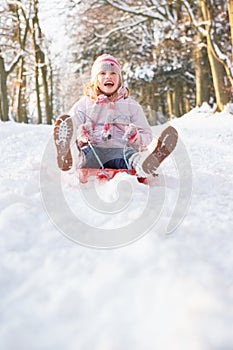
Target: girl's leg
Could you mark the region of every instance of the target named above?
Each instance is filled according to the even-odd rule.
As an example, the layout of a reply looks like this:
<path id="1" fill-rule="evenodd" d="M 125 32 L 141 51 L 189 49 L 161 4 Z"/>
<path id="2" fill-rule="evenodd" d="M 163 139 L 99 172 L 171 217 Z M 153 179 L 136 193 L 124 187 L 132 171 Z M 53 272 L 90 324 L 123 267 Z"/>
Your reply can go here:
<path id="1" fill-rule="evenodd" d="M 159 137 L 157 144 L 153 151 L 151 152 L 148 150 L 134 154 L 130 159 L 130 163 L 132 167 L 136 169 L 138 175 L 146 176 L 150 174 L 155 174 L 157 169 L 164 160 L 172 153 L 176 146 L 178 139 L 178 134 L 175 128 L 169 126 L 165 129 L 164 129 Z"/>
<path id="2" fill-rule="evenodd" d="M 136 153 L 136 150 L 130 147 L 128 147 L 124 152 L 124 149 L 111 149 L 110 148 L 108 156 L 111 158 L 106 161 L 105 160 L 104 166 L 105 168 L 118 169 L 129 169 L 130 167 L 129 160 L 131 156 L 135 153 Z"/>
<path id="3" fill-rule="evenodd" d="M 86 147 L 82 149 L 82 152 L 84 156 L 85 162 L 83 162 L 83 165 L 79 167 L 81 168 L 100 168 L 100 165 L 98 161 L 96 156 L 91 148 L 92 147 Z M 99 150 L 93 147 L 97 155 L 100 159 L 101 161 L 101 155 Z"/>
<path id="4" fill-rule="evenodd" d="M 66 171 L 70 170 L 73 166 L 72 148 L 77 148 L 76 145 L 74 131 L 73 122 L 70 116 L 68 115 L 62 115 L 56 120 L 54 128 L 54 140 L 57 151 L 57 160 L 58 166 L 61 170 Z"/>
<path id="5" fill-rule="evenodd" d="M 104 164 L 104 168 L 117 169 L 128 169 L 128 167 L 124 159 L 122 158 L 115 158 L 117 159 L 113 159 L 105 163 Z"/>

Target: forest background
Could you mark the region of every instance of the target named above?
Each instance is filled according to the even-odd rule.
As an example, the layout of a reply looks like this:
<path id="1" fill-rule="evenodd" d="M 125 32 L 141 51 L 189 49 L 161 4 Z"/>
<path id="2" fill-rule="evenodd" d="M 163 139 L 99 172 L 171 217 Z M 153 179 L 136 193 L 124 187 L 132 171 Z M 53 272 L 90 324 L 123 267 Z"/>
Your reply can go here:
<path id="1" fill-rule="evenodd" d="M 95 58 L 102 53 L 109 53 L 115 56 L 123 67 L 124 81 L 129 87 L 132 95 L 143 107 L 151 125 L 163 123 L 172 118 L 181 116 L 196 106 L 200 106 L 205 102 L 211 105 L 215 111 L 222 111 L 228 104 L 233 102 L 233 0 L 147 0 L 141 1 L 125 0 L 74 0 L 52 1 L 46 4 L 45 0 L 2 0 L 0 6 L 0 117 L 1 121 L 14 120 L 18 122 L 52 124 L 58 115 L 67 112 L 74 102 L 82 96 L 84 85 L 90 80 L 90 68 Z"/>

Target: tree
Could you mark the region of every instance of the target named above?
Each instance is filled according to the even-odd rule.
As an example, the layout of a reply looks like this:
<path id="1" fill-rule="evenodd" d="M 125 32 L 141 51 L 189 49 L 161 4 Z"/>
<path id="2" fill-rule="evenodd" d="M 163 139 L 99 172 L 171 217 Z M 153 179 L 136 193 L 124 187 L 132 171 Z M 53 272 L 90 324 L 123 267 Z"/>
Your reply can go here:
<path id="1" fill-rule="evenodd" d="M 231 32 L 231 39 L 232 55 L 232 66 L 233 64 L 233 0 L 227 0 L 228 10 L 229 20 Z"/>
<path id="2" fill-rule="evenodd" d="M 188 106 L 187 97 L 190 91 L 194 89 L 194 73 L 189 51 L 190 41 L 185 41 L 185 50 L 183 50 L 179 38 L 181 31 L 183 39 L 186 28 L 180 17 L 181 12 L 179 3 L 166 2 L 158 6 L 147 0 L 142 5 L 141 1 L 129 1 L 125 2 L 117 1 L 104 0 L 100 1 L 82 2 L 78 7 L 80 15 L 80 7 L 86 4 L 79 27 L 85 35 L 79 33 L 76 41 L 77 53 L 75 58 L 78 63 L 77 70 L 81 76 L 91 64 L 94 58 L 105 51 L 116 55 L 120 62 L 124 64 L 125 76 L 134 93 L 153 119 L 157 117 L 157 111 L 168 113 L 167 109 L 168 103 L 167 96 L 171 95 L 172 109 L 170 116 L 175 114 L 178 116 L 187 111 Z M 175 30 L 175 40 L 169 39 Z"/>
<path id="3" fill-rule="evenodd" d="M 33 10 L 31 31 L 32 35 L 32 45 L 34 53 L 34 71 L 35 85 L 36 99 L 37 115 L 38 123 L 42 123 L 42 108 L 41 95 L 43 96 L 44 104 L 44 110 L 46 117 L 47 124 L 52 124 L 52 104 L 50 92 L 52 94 L 49 90 L 49 83 L 51 83 L 48 78 L 48 67 L 46 61 L 46 57 L 44 52 L 42 48 L 43 42 L 43 36 L 42 31 L 40 25 L 38 13 L 38 0 L 33 0 Z M 41 89 L 40 85 L 44 86 L 43 87 L 43 94 L 41 94 Z M 52 69 L 49 73 L 52 74 Z"/>
<path id="4" fill-rule="evenodd" d="M 219 16 L 219 12 L 220 8 L 222 11 L 221 3 L 218 2 L 218 0 L 199 0 L 198 5 L 201 11 L 202 19 L 202 25 L 200 25 L 200 21 L 197 20 L 191 7 L 189 2 L 184 0 L 183 2 L 190 17 L 191 22 L 199 33 L 206 38 L 206 44 L 209 62 L 211 70 L 213 81 L 215 93 L 216 101 L 216 111 L 221 111 L 230 99 L 229 88 L 229 82 L 233 87 L 233 68 L 228 57 L 228 52 L 223 53 L 222 51 L 223 47 L 230 47 L 223 44 L 221 48 L 221 42 L 224 40 L 223 35 L 218 34 L 217 30 L 219 27 L 215 25 L 216 20 Z M 226 83 L 226 78 L 228 79 L 228 83 Z M 221 25 L 221 32 L 223 28 Z M 222 12 L 220 14 L 222 17 Z"/>
<path id="5" fill-rule="evenodd" d="M 4 58 L 0 49 L 0 119 L 4 121 L 8 121 L 9 119 L 9 107 L 7 91 L 7 80 L 8 76 L 15 68 L 23 54 L 20 52 L 15 58 L 11 65 L 7 70 L 6 68 Z"/>
<path id="6" fill-rule="evenodd" d="M 10 76 L 17 66 L 23 56 L 23 52 L 17 44 L 17 19 L 15 15 L 15 6 L 10 6 L 7 8 L 1 5 L 0 8 L 0 15 L 1 13 L 0 28 L 2 32 L 0 41 L 1 45 L 0 54 L 0 119 L 4 121 L 9 120 L 9 102 L 7 82 Z"/>
<path id="7" fill-rule="evenodd" d="M 18 122 L 27 122 L 29 117 L 31 106 L 34 106 L 34 94 L 36 95 L 37 107 L 37 121 L 41 124 L 43 115 L 45 115 L 47 123 L 51 124 L 52 120 L 52 107 L 53 103 L 52 84 L 52 66 L 47 57 L 48 53 L 44 44 L 45 40 L 40 27 L 38 12 L 38 8 L 39 0 L 6 0 L 4 6 L 0 6 L 1 16 L 1 21 L 4 17 L 4 22 L 0 21 L 0 28 L 3 33 L 0 39 L 2 49 L 0 57 L 0 79 L 1 81 L 0 116 L 2 120 L 9 120 L 9 111 Z M 30 68 L 34 66 L 34 79 L 32 79 L 33 72 Z"/>
<path id="8" fill-rule="evenodd" d="M 17 82 L 15 92 L 15 97 L 16 105 L 14 109 L 16 121 L 21 122 L 27 122 L 26 99 L 25 95 L 26 93 L 26 87 L 25 64 L 25 55 L 21 55 L 17 67 Z M 27 42 L 27 38 L 29 30 L 29 18 L 27 17 L 26 10 L 20 0 L 17 4 L 10 6 L 15 13 L 17 20 L 17 41 L 20 48 L 21 52 L 25 52 Z"/>

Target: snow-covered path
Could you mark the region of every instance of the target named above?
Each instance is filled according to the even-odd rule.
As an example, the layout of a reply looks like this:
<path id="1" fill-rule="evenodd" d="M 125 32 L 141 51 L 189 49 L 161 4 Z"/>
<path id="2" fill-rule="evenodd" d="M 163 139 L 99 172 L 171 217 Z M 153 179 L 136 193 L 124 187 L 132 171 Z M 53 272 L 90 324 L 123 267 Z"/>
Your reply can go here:
<path id="1" fill-rule="evenodd" d="M 130 349 L 139 350 L 231 350 L 233 346 L 233 253 L 233 117 L 227 112 L 215 115 L 196 109 L 187 115 L 171 122 L 177 129 L 188 153 L 192 169 L 192 193 L 190 206 L 180 225 L 169 234 L 159 232 L 159 224 L 133 243 L 117 249 L 103 250 L 90 249 L 74 243 L 62 235 L 51 222 L 42 201 L 40 174 L 44 152 L 52 131 L 50 126 L 25 125 L 12 123 L 0 123 L 0 148 L 2 158 L 0 172 L 0 247 L 1 254 L 0 275 L 1 316 L 0 339 L 1 349 L 8 350 L 126 350 Z M 172 167 L 172 160 L 166 160 L 161 170 L 167 179 L 167 200 L 162 223 L 171 215 L 177 195 L 178 174 Z M 77 190 L 69 187 L 64 189 L 69 204 L 79 211 L 83 221 L 90 222 L 90 213 L 83 206 Z M 135 201 L 147 194 L 146 185 L 136 184 L 131 180 L 135 194 L 133 204 L 128 207 L 128 220 L 135 220 Z M 107 228 L 120 226 L 122 216 L 108 215 Z M 91 218 L 94 228 L 103 225 L 103 219 L 97 211 Z M 114 188 L 112 182 L 102 196 L 108 201 Z"/>

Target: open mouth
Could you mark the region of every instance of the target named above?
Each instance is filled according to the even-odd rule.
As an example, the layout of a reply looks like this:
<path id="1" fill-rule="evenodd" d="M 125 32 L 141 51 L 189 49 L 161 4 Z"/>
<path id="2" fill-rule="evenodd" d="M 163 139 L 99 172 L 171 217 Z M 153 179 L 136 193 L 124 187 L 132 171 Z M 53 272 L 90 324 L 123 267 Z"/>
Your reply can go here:
<path id="1" fill-rule="evenodd" d="M 114 86 L 114 83 L 110 81 L 108 81 L 104 83 L 104 86 L 109 86 L 110 87 Z"/>

